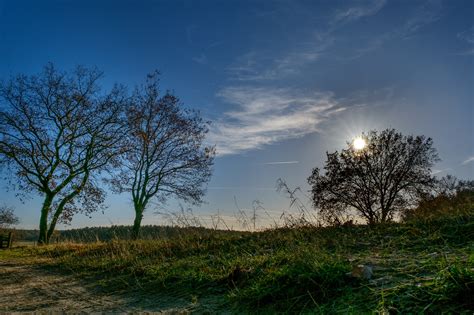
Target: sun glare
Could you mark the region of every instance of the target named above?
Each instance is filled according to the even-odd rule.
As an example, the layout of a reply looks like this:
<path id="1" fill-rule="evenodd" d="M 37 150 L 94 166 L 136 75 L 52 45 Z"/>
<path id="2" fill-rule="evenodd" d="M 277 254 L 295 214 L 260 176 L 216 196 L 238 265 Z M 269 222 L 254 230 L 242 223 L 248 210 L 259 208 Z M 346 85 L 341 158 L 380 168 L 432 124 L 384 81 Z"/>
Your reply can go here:
<path id="1" fill-rule="evenodd" d="M 359 137 L 356 137 L 353 142 L 353 146 L 355 150 L 361 150 L 365 148 L 366 146 L 366 142 L 363 138 Z"/>

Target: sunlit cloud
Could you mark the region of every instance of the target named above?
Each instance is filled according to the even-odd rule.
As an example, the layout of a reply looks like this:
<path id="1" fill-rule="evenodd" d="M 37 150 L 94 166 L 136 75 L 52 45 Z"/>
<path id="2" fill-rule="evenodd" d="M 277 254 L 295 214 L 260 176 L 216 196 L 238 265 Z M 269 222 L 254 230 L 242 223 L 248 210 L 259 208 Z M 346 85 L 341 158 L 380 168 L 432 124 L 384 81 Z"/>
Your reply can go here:
<path id="1" fill-rule="evenodd" d="M 229 87 L 219 92 L 218 96 L 226 102 L 238 106 L 233 110 L 224 113 L 224 117 L 213 124 L 207 140 L 212 144 L 216 144 L 218 155 L 235 154 L 250 150 L 259 149 L 264 146 L 285 140 L 297 138 L 313 133 L 318 132 L 320 124 L 336 113 L 345 110 L 330 92 L 317 92 L 309 94 L 304 94 L 298 91 L 285 89 L 241 87 Z"/>

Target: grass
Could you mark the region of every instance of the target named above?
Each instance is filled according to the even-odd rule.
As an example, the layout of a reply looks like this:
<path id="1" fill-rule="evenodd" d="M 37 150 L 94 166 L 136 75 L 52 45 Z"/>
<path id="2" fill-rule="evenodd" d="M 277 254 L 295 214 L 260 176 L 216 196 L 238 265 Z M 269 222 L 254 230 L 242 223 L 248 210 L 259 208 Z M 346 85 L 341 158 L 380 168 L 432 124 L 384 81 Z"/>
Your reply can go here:
<path id="1" fill-rule="evenodd" d="M 67 272 L 71 271 L 96 283 L 104 292 L 130 292 L 158 297 L 165 294 L 193 302 L 197 311 L 207 308 L 214 312 L 228 311 L 236 313 L 426 313 L 473 313 L 474 306 L 474 215 L 464 215 L 443 219 L 371 226 L 281 228 L 256 233 L 240 232 L 215 232 L 200 229 L 188 230 L 165 239 L 131 241 L 119 240 L 81 244 L 66 243 L 41 247 L 26 247 L 0 252 L 0 258 L 32 263 Z M 350 270 L 358 264 L 373 264 L 374 274 L 371 280 L 353 277 Z"/>

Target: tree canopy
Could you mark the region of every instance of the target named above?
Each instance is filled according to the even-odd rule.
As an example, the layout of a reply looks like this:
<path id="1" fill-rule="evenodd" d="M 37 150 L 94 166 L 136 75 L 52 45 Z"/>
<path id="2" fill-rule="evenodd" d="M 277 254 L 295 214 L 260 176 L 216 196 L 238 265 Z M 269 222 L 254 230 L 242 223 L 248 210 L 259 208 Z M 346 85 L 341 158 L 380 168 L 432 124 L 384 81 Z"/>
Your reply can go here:
<path id="1" fill-rule="evenodd" d="M 366 145 L 356 148 L 351 142 L 340 152 L 328 153 L 323 172 L 318 168 L 314 168 L 311 175 L 308 179 L 311 189 L 313 205 L 317 208 L 324 219 L 329 222 L 339 222 L 344 215 L 353 212 L 365 219 L 370 224 L 390 221 L 398 211 L 414 205 L 419 196 L 434 187 L 436 181 L 431 172 L 431 168 L 435 162 L 439 160 L 431 138 L 423 136 L 405 136 L 393 129 L 387 129 L 380 132 L 371 131 L 361 136 Z"/>
<path id="2" fill-rule="evenodd" d="M 26 192 L 35 191 L 43 197 L 43 204 L 41 210 L 39 243 L 47 243 L 54 230 L 58 220 L 70 221 L 74 213 L 82 212 L 87 214 L 100 208 L 96 207 L 104 201 L 104 192 L 97 184 L 97 175 L 108 168 L 122 152 L 120 144 L 125 132 L 122 116 L 125 97 L 123 89 L 117 86 L 105 94 L 97 83 L 103 75 L 98 69 L 79 67 L 69 73 L 58 71 L 52 64 L 48 64 L 40 74 L 30 76 L 20 75 L 0 84 L 0 163 L 15 174 L 19 189 Z"/>
<path id="3" fill-rule="evenodd" d="M 155 72 L 147 77 L 145 85 L 137 88 L 133 95 L 130 106 L 127 110 L 127 122 L 129 132 L 126 138 L 126 152 L 122 157 L 121 168 L 111 182 L 113 188 L 119 192 L 130 192 L 135 211 L 135 217 L 133 231 L 133 237 L 138 237 L 140 226 L 144 211 L 152 199 L 163 201 L 170 196 L 195 204 L 200 203 L 205 192 L 204 184 L 209 181 L 215 153 L 214 147 L 205 146 L 203 142 L 208 131 L 208 122 L 203 120 L 197 111 L 185 109 L 180 102 L 179 98 L 168 92 L 161 95 L 159 88 L 159 73 Z"/>

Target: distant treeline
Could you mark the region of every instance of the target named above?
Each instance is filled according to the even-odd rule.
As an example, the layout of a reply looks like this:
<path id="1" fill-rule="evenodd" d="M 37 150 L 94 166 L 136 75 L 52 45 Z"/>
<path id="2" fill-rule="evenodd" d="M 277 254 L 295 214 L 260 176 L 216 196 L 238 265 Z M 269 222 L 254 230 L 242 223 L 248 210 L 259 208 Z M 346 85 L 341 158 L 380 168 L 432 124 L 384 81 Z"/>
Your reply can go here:
<path id="1" fill-rule="evenodd" d="M 13 232 L 13 240 L 16 241 L 26 241 L 31 242 L 36 241 L 38 240 L 39 232 L 38 230 L 29 230 L 21 229 L 7 228 L 3 228 L 5 229 L 0 229 L 0 233 L 4 233 Z"/>
<path id="2" fill-rule="evenodd" d="M 52 236 L 51 243 L 60 242 L 84 242 L 109 241 L 115 239 L 119 239 L 124 240 L 132 238 L 132 226 L 121 226 L 99 227 L 87 227 L 78 229 L 64 230 L 59 230 Z M 165 239 L 177 237 L 184 235 L 188 236 L 193 234 L 200 235 L 227 233 L 231 231 L 213 230 L 202 227 L 178 227 L 168 226 L 144 225 L 140 233 L 142 239 Z M 24 241 L 33 242 L 38 240 L 39 232 L 38 230 L 11 229 L 14 233 L 14 241 Z M 244 233 L 235 231 L 232 233 L 240 234 Z"/>

